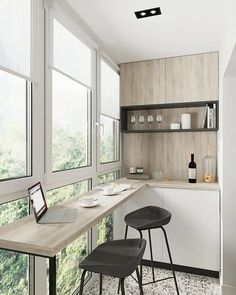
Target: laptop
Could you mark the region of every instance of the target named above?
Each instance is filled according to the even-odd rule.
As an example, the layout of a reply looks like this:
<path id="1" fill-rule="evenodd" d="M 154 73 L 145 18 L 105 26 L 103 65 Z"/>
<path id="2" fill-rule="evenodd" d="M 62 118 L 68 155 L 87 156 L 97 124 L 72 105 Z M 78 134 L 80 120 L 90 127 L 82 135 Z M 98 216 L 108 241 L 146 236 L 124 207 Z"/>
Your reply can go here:
<path id="1" fill-rule="evenodd" d="M 48 208 L 46 202 L 46 201 L 40 181 L 34 185 L 29 188 L 28 189 L 29 196 L 37 223 L 43 224 L 58 223 L 72 223 L 75 221 L 77 214 L 77 209 L 72 208 L 54 207 Z"/>

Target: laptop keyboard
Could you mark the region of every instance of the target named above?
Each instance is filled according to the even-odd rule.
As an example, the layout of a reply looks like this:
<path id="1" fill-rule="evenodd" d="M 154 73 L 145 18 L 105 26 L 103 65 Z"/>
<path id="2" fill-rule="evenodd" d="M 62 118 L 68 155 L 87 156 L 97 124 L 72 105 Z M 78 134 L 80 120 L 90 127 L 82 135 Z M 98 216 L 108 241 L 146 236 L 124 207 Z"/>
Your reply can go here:
<path id="1" fill-rule="evenodd" d="M 68 208 L 49 208 L 45 215 L 40 219 L 40 223 L 52 223 L 69 222 L 73 222 L 77 213 L 77 211 L 76 209 Z"/>

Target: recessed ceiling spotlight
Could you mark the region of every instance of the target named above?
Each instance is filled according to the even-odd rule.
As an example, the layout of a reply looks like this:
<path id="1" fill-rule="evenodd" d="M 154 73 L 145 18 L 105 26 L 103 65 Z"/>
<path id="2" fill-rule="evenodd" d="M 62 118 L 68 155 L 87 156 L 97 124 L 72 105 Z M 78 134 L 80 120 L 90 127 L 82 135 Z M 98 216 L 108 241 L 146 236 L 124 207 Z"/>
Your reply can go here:
<path id="1" fill-rule="evenodd" d="M 137 18 L 137 19 L 142 18 L 149 17 L 157 15 L 161 15 L 161 11 L 160 7 L 155 8 L 147 9 L 143 10 L 134 12 Z"/>

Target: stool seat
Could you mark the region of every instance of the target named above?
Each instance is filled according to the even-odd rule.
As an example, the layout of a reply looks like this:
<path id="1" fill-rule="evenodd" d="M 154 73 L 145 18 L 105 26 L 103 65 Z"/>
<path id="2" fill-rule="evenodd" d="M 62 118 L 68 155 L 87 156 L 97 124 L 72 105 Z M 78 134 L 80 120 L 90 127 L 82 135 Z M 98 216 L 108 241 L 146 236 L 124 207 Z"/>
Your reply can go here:
<path id="1" fill-rule="evenodd" d="M 147 206 L 140 209 L 134 211 L 126 215 L 124 219 L 127 225 L 137 230 L 144 230 L 156 228 L 163 226 L 169 223 L 171 218 L 171 214 L 168 210 L 155 206 Z"/>
<path id="2" fill-rule="evenodd" d="M 91 252 L 80 264 L 80 268 L 92 272 L 119 278 L 124 278 L 129 276 L 135 271 L 137 267 L 140 263 L 146 246 L 146 241 L 143 239 L 127 239 L 125 240 L 115 240 L 104 243 L 100 245 Z"/>

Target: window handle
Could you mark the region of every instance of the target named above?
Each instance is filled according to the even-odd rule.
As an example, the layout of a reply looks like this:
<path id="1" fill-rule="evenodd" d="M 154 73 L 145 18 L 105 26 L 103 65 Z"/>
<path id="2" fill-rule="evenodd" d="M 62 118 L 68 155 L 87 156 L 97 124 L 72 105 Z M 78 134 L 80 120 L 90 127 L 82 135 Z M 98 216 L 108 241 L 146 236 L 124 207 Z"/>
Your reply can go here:
<path id="1" fill-rule="evenodd" d="M 101 132 L 101 136 L 105 135 L 104 134 L 104 124 L 100 124 L 100 127 L 102 131 Z"/>
<path id="2" fill-rule="evenodd" d="M 99 135 L 99 126 L 100 126 L 99 122 L 97 122 L 95 123 L 96 129 L 96 133 L 98 137 Z"/>

